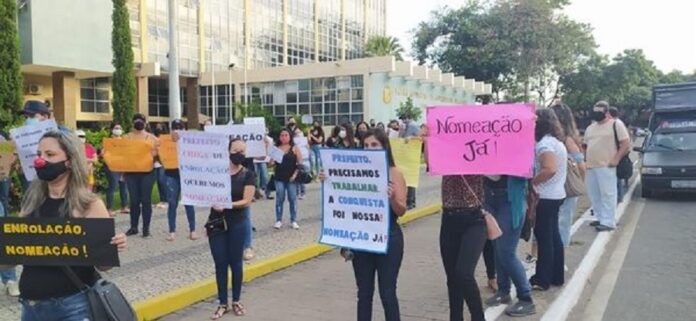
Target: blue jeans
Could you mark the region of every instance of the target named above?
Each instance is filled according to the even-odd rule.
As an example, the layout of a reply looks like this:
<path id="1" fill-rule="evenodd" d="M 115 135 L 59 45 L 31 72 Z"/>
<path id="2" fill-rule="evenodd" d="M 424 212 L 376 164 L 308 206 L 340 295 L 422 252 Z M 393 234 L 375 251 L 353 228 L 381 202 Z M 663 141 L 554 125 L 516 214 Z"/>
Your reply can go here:
<path id="1" fill-rule="evenodd" d="M 298 195 L 300 195 L 304 196 L 306 193 L 306 184 L 299 184 L 298 182 Z M 311 170 L 306 166 L 308 165 L 302 165 L 306 171 L 307 171 Z"/>
<path id="2" fill-rule="evenodd" d="M 226 232 L 209 236 L 209 243 L 212 255 L 215 265 L 216 280 L 218 293 L 219 305 L 228 305 L 228 296 L 227 289 L 229 268 L 232 272 L 232 292 L 233 302 L 237 302 L 240 300 L 243 277 L 243 244 L 246 231 L 243 221 L 238 221 L 230 224 L 228 219 L 228 228 Z"/>
<path id="3" fill-rule="evenodd" d="M 164 167 L 155 168 L 157 186 L 160 200 L 160 202 L 167 202 L 169 198 L 167 193 L 168 191 L 167 182 L 168 184 L 168 177 L 166 176 Z"/>
<path id="4" fill-rule="evenodd" d="M 130 219 L 131 229 L 137 230 L 141 213 L 143 218 L 143 232 L 149 232 L 150 223 L 152 215 L 152 192 L 156 176 L 155 171 L 147 173 L 129 173 L 125 176 L 130 196 L 130 208 L 131 206 Z"/>
<path id="5" fill-rule="evenodd" d="M 11 184 L 11 180 L 9 178 L 5 178 L 7 179 L 0 180 L 0 203 L 4 208 L 5 212 L 8 213 L 10 212 L 9 199 L 10 188 Z"/>
<path id="6" fill-rule="evenodd" d="M 559 231 L 558 217 L 559 209 L 563 200 L 540 199 L 537 206 L 535 226 L 533 231 L 537 241 L 538 247 L 538 259 L 536 265 L 536 274 L 529 280 L 532 284 L 541 286 L 547 288 L 551 285 L 555 285 L 559 286 L 564 284 L 564 250 Z"/>
<path id="7" fill-rule="evenodd" d="M 400 320 L 400 310 L 396 291 L 397 285 L 397 280 L 403 257 L 403 250 L 404 244 L 403 235 L 400 227 L 394 223 L 395 225 L 390 232 L 389 239 L 388 251 L 386 255 L 354 251 L 354 257 L 352 261 L 358 292 L 357 317 L 357 321 L 368 321 L 372 320 L 372 308 L 375 278 L 375 272 L 378 276 L 378 286 L 386 321 L 396 321 Z"/>
<path id="8" fill-rule="evenodd" d="M 282 221 L 284 202 L 285 204 L 286 192 L 289 204 L 290 209 L 290 216 L 291 222 L 296 222 L 297 214 L 297 202 L 298 184 L 293 182 L 284 182 L 277 180 L 275 181 L 276 191 L 276 202 L 275 207 L 276 217 L 276 221 Z"/>
<path id="9" fill-rule="evenodd" d="M 28 302 L 24 300 L 19 300 L 22 304 L 22 310 L 21 321 L 78 321 L 91 320 L 91 314 L 88 300 L 85 292 L 75 294 L 64 297 L 33 302 Z"/>
<path id="10" fill-rule="evenodd" d="M 267 199 L 268 198 L 270 193 L 267 189 L 269 178 L 267 164 L 265 163 L 255 163 L 255 170 L 258 178 L 257 185 L 257 189 L 259 189 L 265 191 L 265 195 Z"/>
<path id="11" fill-rule="evenodd" d="M 118 187 L 119 191 L 121 205 L 121 209 L 128 207 L 128 194 L 127 185 L 125 181 L 121 181 L 122 173 L 115 172 L 111 172 L 107 166 L 104 167 L 108 182 L 108 187 L 106 197 L 107 208 L 110 210 L 113 210 L 113 202 L 117 187 Z"/>
<path id="12" fill-rule="evenodd" d="M 559 218 L 558 222 L 559 226 L 559 231 L 561 238 L 564 247 L 569 247 L 571 240 L 571 227 L 572 223 L 573 215 L 576 209 L 579 197 L 572 197 L 570 198 L 566 198 L 562 204 L 559 210 Z"/>
<path id="13" fill-rule="evenodd" d="M 310 160 L 310 170 L 315 174 L 319 173 L 319 172 L 321 168 L 321 161 L 319 153 L 320 145 L 314 145 L 311 147 Z"/>
<path id="14" fill-rule="evenodd" d="M 5 284 L 9 281 L 17 281 L 17 277 L 15 268 L 13 266 L 12 268 L 2 269 L 0 269 L 0 280 L 4 284 Z M 5 207 L 1 202 L 0 204 L 0 217 L 4 217 L 7 215 L 7 211 L 5 211 Z"/>
<path id="15" fill-rule="evenodd" d="M 601 225 L 609 227 L 615 227 L 615 218 L 617 203 L 617 182 L 616 169 L 605 167 L 603 168 L 594 168 L 588 169 L 586 179 L 586 184 L 588 196 L 591 202 L 592 208 Z"/>
<path id="16" fill-rule="evenodd" d="M 244 249 L 247 249 L 252 247 L 253 225 L 251 219 L 251 208 L 249 205 L 248 207 L 244 208 L 244 212 L 245 218 L 244 222 L 245 228 L 246 233 L 244 241 Z"/>
<path id="17" fill-rule="evenodd" d="M 169 233 L 176 233 L 176 215 L 181 189 L 180 179 L 177 177 L 167 177 L 168 182 L 167 183 L 168 191 L 167 195 L 169 196 L 167 213 L 168 215 Z M 195 215 L 195 210 L 193 206 L 189 205 L 184 205 L 184 207 L 189 225 L 189 231 L 194 232 L 196 228 Z"/>
<path id="18" fill-rule="evenodd" d="M 527 278 L 525 270 L 516 253 L 521 231 L 524 224 L 524 215 L 522 215 L 522 220 L 516 228 L 513 227 L 513 220 L 511 206 L 508 197 L 507 189 L 493 189 L 487 188 L 485 197 L 487 209 L 494 215 L 503 233 L 502 236 L 494 241 L 495 260 L 498 289 L 498 294 L 509 294 L 511 289 L 511 280 L 515 285 L 518 299 L 531 301 L 531 287 Z"/>

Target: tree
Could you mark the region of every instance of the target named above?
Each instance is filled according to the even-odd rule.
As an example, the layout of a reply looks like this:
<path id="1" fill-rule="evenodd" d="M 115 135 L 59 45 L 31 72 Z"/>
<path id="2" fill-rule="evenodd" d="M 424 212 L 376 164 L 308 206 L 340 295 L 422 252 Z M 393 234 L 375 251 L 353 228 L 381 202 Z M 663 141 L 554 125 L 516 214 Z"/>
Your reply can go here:
<path id="1" fill-rule="evenodd" d="M 365 56 L 370 57 L 390 56 L 390 55 L 395 57 L 398 62 L 403 60 L 402 56 L 403 50 L 402 46 L 399 43 L 398 39 L 394 37 L 380 36 L 374 36 L 367 40 L 365 47 Z"/>
<path id="2" fill-rule="evenodd" d="M 17 23 L 17 11 L 16 0 L 0 0 L 0 37 L 0 129 L 5 131 L 18 121 L 19 118 L 17 114 L 21 107 L 23 101 L 21 68 L 19 39 Z"/>
<path id="3" fill-rule="evenodd" d="M 415 106 L 411 97 L 409 96 L 404 102 L 400 102 L 400 106 L 396 111 L 397 117 L 400 119 L 404 119 L 406 118 L 411 120 L 416 121 L 420 120 L 422 113 L 422 109 Z"/>
<path id="4" fill-rule="evenodd" d="M 114 93 L 113 106 L 113 117 L 114 121 L 119 122 L 126 131 L 130 129 L 136 101 L 136 91 L 134 67 L 134 59 L 131 41 L 131 34 L 128 11 L 126 4 L 126 0 L 112 0 L 113 4 L 112 23 L 113 23 L 112 36 L 112 45 L 113 57 L 112 64 L 114 68 L 112 89 Z"/>

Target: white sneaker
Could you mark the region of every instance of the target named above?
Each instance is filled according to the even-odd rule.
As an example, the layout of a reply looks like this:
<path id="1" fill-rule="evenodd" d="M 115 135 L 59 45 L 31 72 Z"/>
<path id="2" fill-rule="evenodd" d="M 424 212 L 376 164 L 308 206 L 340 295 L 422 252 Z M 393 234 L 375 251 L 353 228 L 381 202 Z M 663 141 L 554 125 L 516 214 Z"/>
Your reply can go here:
<path id="1" fill-rule="evenodd" d="M 17 297 L 21 294 L 20 293 L 17 281 L 8 281 L 7 284 L 7 289 L 8 295 L 13 297 Z"/>
<path id="2" fill-rule="evenodd" d="M 274 225 L 273 227 L 276 229 L 280 229 L 282 227 L 282 223 L 281 221 L 277 221 Z"/>
<path id="3" fill-rule="evenodd" d="M 292 228 L 297 230 L 298 229 L 301 227 L 295 222 L 292 222 Z"/>

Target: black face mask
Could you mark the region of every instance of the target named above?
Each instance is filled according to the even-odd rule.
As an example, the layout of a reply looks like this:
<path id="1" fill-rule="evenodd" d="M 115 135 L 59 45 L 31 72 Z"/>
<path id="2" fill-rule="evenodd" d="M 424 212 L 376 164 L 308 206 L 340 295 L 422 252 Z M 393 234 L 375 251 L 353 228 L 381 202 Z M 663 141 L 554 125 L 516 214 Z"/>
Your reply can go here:
<path id="1" fill-rule="evenodd" d="M 244 154 L 238 153 L 231 153 L 229 157 L 231 162 L 236 165 L 240 165 L 244 162 L 246 158 Z"/>
<path id="2" fill-rule="evenodd" d="M 594 121 L 599 122 L 605 119 L 606 118 L 606 114 L 604 112 L 598 111 L 592 111 L 591 116 Z"/>
<path id="3" fill-rule="evenodd" d="M 135 121 L 134 124 L 134 128 L 137 130 L 143 130 L 145 127 L 145 123 L 141 121 Z"/>
<path id="4" fill-rule="evenodd" d="M 41 180 L 49 182 L 54 180 L 58 178 L 59 176 L 67 171 L 67 168 L 64 161 L 52 163 L 47 161 L 44 166 L 40 168 L 35 168 L 37 176 Z"/>

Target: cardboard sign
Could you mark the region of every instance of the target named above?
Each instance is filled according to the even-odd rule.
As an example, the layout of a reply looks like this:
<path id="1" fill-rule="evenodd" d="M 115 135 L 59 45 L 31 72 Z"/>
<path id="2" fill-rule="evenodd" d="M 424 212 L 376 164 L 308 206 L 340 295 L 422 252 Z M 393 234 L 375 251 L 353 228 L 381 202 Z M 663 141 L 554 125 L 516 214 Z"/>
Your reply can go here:
<path id="1" fill-rule="evenodd" d="M 9 130 L 11 138 L 15 143 L 24 175 L 27 181 L 31 181 L 37 176 L 34 168 L 33 161 L 37 154 L 37 150 L 40 138 L 46 133 L 52 131 L 58 131 L 57 123 L 54 120 L 50 119 L 34 125 L 28 125 Z"/>
<path id="2" fill-rule="evenodd" d="M 534 135 L 536 115 L 534 106 L 530 104 L 509 104 L 503 105 L 428 107 L 427 113 L 429 137 L 427 155 L 431 174 L 439 175 L 465 175 L 472 174 L 495 175 L 509 175 L 521 177 L 531 177 L 533 173 L 534 152 L 535 140 Z"/>
<path id="3" fill-rule="evenodd" d="M 268 156 L 266 155 L 265 128 L 263 125 L 243 125 L 229 125 L 205 126 L 205 132 L 224 134 L 229 136 L 229 139 L 238 138 L 244 141 L 247 144 L 246 157 L 251 158 Z"/>
<path id="4" fill-rule="evenodd" d="M 388 243 L 390 224 L 396 224 L 391 220 L 388 194 L 389 170 L 385 150 L 320 149 L 320 157 L 327 177 L 322 183 L 322 225 L 320 233 L 320 243 L 375 253 L 386 253 L 388 249 Z"/>
<path id="5" fill-rule="evenodd" d="M 225 208 L 232 208 L 231 185 L 229 170 L 230 163 L 229 156 L 229 140 L 228 135 L 205 132 L 181 132 L 177 145 L 180 173 L 182 204 L 189 205 L 207 207 L 219 206 Z"/>
<path id="6" fill-rule="evenodd" d="M 307 137 L 294 137 L 293 140 L 294 144 L 300 149 L 300 151 L 302 158 L 302 163 L 305 165 L 309 166 L 310 152 L 308 141 Z"/>
<path id="7" fill-rule="evenodd" d="M 144 140 L 128 139 L 121 139 L 107 138 L 103 140 L 104 156 L 105 161 L 112 172 L 122 172 L 127 173 L 131 172 L 138 173 L 146 173 L 153 171 L 154 161 L 152 151 L 153 147 L 150 142 Z"/>
<path id="8" fill-rule="evenodd" d="M 110 244 L 115 228 L 113 219 L 41 218 L 16 218 L 2 217 L 0 221 L 0 264 L 9 265 L 88 266 L 120 266 L 119 259 L 116 246 Z"/>
<path id="9" fill-rule="evenodd" d="M 160 144 L 158 152 L 159 158 L 162 165 L 165 169 L 178 169 L 178 158 L 176 144 L 172 139 L 171 135 L 160 135 L 159 140 L 160 140 Z"/>
<path id="10" fill-rule="evenodd" d="M 401 171 L 405 178 L 407 186 L 412 187 L 418 187 L 420 174 L 422 149 L 423 143 L 420 139 L 411 139 L 391 138 L 390 143 L 391 149 L 395 164 Z"/>
<path id="11" fill-rule="evenodd" d="M 0 145 L 0 179 L 3 179 L 9 176 L 13 165 L 17 159 L 16 154 L 16 148 L 14 142 L 2 142 Z"/>

